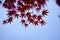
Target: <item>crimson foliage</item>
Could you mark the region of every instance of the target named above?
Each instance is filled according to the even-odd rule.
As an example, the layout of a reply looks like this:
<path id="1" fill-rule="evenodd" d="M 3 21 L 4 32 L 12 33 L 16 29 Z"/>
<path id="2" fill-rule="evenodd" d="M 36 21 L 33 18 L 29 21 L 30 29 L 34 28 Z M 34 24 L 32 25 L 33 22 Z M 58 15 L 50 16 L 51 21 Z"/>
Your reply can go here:
<path id="1" fill-rule="evenodd" d="M 56 0 L 57 5 L 60 6 L 60 0 Z"/>
<path id="2" fill-rule="evenodd" d="M 3 4 L 3 7 L 9 10 L 6 12 L 8 12 L 7 15 L 8 15 L 8 19 L 4 20 L 3 23 L 4 24 L 5 24 L 13 22 L 14 17 L 15 18 L 21 18 L 21 21 L 20 21 L 22 24 L 23 25 L 26 27 L 29 27 L 27 26 L 31 23 L 36 26 L 40 24 L 43 26 L 43 24 L 44 26 L 46 22 L 41 18 L 46 16 L 44 15 L 47 15 L 48 11 L 44 9 L 43 11 L 42 9 L 42 13 L 38 15 L 36 14 L 32 14 L 34 13 L 29 11 L 30 9 L 34 10 L 31 8 L 33 8 L 37 11 L 41 11 L 41 10 L 44 6 L 46 4 L 46 0 L 5 0 Z M 19 14 L 16 12 L 21 12 Z M 17 5 L 15 5 L 16 2 Z M 0 3 L 1 3 L 1 2 L 0 1 Z M 27 11 L 29 12 L 26 12 Z"/>

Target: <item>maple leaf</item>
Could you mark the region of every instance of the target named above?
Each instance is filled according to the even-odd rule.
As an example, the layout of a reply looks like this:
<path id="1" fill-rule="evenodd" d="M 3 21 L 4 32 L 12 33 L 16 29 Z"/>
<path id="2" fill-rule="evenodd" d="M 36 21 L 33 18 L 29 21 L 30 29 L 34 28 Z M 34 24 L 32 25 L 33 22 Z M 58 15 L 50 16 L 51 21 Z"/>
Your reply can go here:
<path id="1" fill-rule="evenodd" d="M 11 9 L 16 8 L 14 4 L 12 3 L 11 2 L 8 6 L 8 9 Z"/>
<path id="2" fill-rule="evenodd" d="M 24 24 L 25 28 L 28 27 L 28 24 L 26 23 Z"/>
<path id="3" fill-rule="evenodd" d="M 31 23 L 35 22 L 34 21 L 34 19 L 30 18 L 28 18 L 28 21 Z"/>
<path id="4" fill-rule="evenodd" d="M 35 21 L 34 24 L 35 26 L 38 25 L 38 21 Z"/>
<path id="5" fill-rule="evenodd" d="M 41 0 L 41 4 L 43 7 L 46 3 L 46 0 Z"/>
<path id="6" fill-rule="evenodd" d="M 37 15 L 35 14 L 31 17 L 36 18 L 37 18 Z"/>
<path id="7" fill-rule="evenodd" d="M 23 24 L 26 22 L 23 18 L 21 21 L 22 25 Z"/>
<path id="8" fill-rule="evenodd" d="M 58 5 L 59 7 L 60 5 L 60 0 L 56 0 L 56 2 Z"/>
<path id="9" fill-rule="evenodd" d="M 23 12 L 25 11 L 25 8 L 21 7 L 23 8 L 19 7 L 18 6 L 18 11 Z"/>
<path id="10" fill-rule="evenodd" d="M 8 8 L 8 6 L 6 2 L 4 2 L 3 5 L 3 7 Z"/>
<path id="11" fill-rule="evenodd" d="M 43 10 L 42 12 L 42 16 L 48 15 L 46 14 L 48 13 L 47 10 Z"/>
<path id="12" fill-rule="evenodd" d="M 39 21 L 42 20 L 42 16 L 40 14 L 37 18 Z"/>
<path id="13" fill-rule="evenodd" d="M 45 25 L 46 22 L 43 20 L 41 21 L 40 22 L 40 23 L 42 26 Z"/>
<path id="14" fill-rule="evenodd" d="M 3 24 L 6 24 L 8 22 L 5 20 L 4 19 Z"/>
<path id="15" fill-rule="evenodd" d="M 24 5 L 22 8 L 25 10 L 29 10 L 32 6 L 28 5 Z"/>
<path id="16" fill-rule="evenodd" d="M 12 11 L 8 11 L 8 14 L 6 15 L 11 16 L 12 16 L 17 12 L 13 10 Z"/>
<path id="17" fill-rule="evenodd" d="M 19 15 L 17 14 L 15 14 L 15 18 L 18 18 Z"/>
<path id="18" fill-rule="evenodd" d="M 27 12 L 26 15 L 27 17 L 31 17 L 31 12 Z"/>
<path id="19" fill-rule="evenodd" d="M 25 17 L 25 15 L 26 14 L 22 13 L 21 12 L 20 17 L 24 18 L 22 17 Z"/>
<path id="20" fill-rule="evenodd" d="M 12 19 L 14 18 L 10 17 L 7 19 L 7 23 L 11 23 L 13 20 Z"/>
<path id="21" fill-rule="evenodd" d="M 7 1 L 9 0 L 5 0 L 4 4 L 3 2 L 3 7 L 10 9 L 15 8 L 16 8 L 14 4 L 15 3 L 11 3 Z"/>

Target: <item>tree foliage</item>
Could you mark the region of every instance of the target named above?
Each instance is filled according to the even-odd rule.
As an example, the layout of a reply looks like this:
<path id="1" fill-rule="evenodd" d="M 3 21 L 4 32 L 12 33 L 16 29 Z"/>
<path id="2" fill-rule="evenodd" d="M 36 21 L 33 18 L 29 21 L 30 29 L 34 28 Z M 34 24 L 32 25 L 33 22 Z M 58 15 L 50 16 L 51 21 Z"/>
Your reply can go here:
<path id="1" fill-rule="evenodd" d="M 44 5 L 46 5 L 46 0 L 6 0 L 2 3 L 2 0 L 0 1 L 0 3 L 2 3 L 3 7 L 9 10 L 7 12 L 9 12 L 7 13 L 8 19 L 7 19 L 3 21 L 3 24 L 7 24 L 7 23 L 10 23 L 13 22 L 13 20 L 14 18 L 21 18 L 21 21 L 20 21 L 22 23 L 22 25 L 24 25 L 26 27 L 31 23 L 34 25 L 37 26 L 37 25 L 41 24 L 42 26 L 45 25 L 46 22 L 43 20 L 43 17 L 45 17 L 45 15 L 47 15 L 48 11 L 45 9 L 42 10 L 43 7 L 44 7 Z M 33 14 L 34 13 L 29 11 L 31 9 L 33 10 L 33 7 L 36 11 L 41 11 L 41 14 L 38 15 L 37 14 Z M 26 12 L 27 10 L 28 12 Z M 19 13 L 17 13 L 18 11 Z M 16 3 L 16 6 L 15 3 Z M 42 11 L 41 10 L 42 10 Z"/>
<path id="2" fill-rule="evenodd" d="M 59 7 L 60 5 L 60 0 L 56 0 L 56 3 Z"/>

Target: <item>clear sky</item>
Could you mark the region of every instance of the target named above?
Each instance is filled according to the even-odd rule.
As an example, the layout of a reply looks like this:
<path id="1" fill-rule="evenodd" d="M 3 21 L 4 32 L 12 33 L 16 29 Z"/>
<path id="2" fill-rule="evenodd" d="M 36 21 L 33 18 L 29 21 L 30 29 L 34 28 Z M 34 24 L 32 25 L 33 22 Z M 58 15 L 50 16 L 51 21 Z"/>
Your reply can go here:
<path id="1" fill-rule="evenodd" d="M 55 0 L 49 0 L 47 3 L 46 7 L 45 5 L 46 10 L 47 8 L 49 12 L 48 17 L 47 15 L 44 19 L 47 23 L 44 27 L 40 26 L 40 25 L 36 27 L 34 25 L 30 24 L 28 28 L 27 26 L 26 30 L 23 25 L 20 24 L 22 23 L 19 23 L 19 19 L 14 19 L 14 20 L 11 24 L 3 25 L 2 26 L 2 21 L 7 18 L 6 14 L 7 14 L 5 7 L 4 9 L 0 4 L 0 40 L 60 40 L 60 18 L 59 20 L 58 16 L 60 13 L 60 7 L 57 6 L 55 2 Z"/>

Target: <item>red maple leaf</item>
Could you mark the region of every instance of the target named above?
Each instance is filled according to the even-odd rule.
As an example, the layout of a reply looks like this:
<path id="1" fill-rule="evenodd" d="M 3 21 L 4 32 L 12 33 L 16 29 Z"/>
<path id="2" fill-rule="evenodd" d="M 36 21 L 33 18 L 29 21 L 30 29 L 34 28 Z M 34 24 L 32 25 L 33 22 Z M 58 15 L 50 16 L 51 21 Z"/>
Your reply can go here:
<path id="1" fill-rule="evenodd" d="M 3 5 L 3 7 L 8 8 L 8 6 L 6 2 L 4 2 Z"/>
<path id="2" fill-rule="evenodd" d="M 27 17 L 31 17 L 31 12 L 27 12 L 26 15 Z"/>
<path id="3" fill-rule="evenodd" d="M 23 12 L 25 11 L 25 8 L 19 6 L 18 9 L 18 11 Z"/>
<path id="4" fill-rule="evenodd" d="M 37 15 L 35 13 L 32 17 L 36 19 L 37 17 Z"/>
<path id="5" fill-rule="evenodd" d="M 25 17 L 25 13 L 21 13 L 20 16 L 20 17 L 24 18 L 22 17 Z"/>
<path id="6" fill-rule="evenodd" d="M 40 15 L 37 17 L 38 21 L 42 20 L 42 16 Z"/>
<path id="7" fill-rule="evenodd" d="M 14 18 L 10 17 L 7 19 L 7 23 L 11 23 L 13 20 L 12 19 Z"/>
<path id="8" fill-rule="evenodd" d="M 5 20 L 4 19 L 3 24 L 6 24 L 8 22 Z"/>
<path id="9" fill-rule="evenodd" d="M 46 0 L 41 0 L 41 4 L 43 7 L 46 3 Z"/>
<path id="10" fill-rule="evenodd" d="M 26 23 L 24 24 L 25 28 L 28 27 L 28 24 Z"/>
<path id="11" fill-rule="evenodd" d="M 56 0 L 56 5 L 57 3 L 59 7 L 60 5 L 60 0 Z"/>
<path id="12" fill-rule="evenodd" d="M 45 25 L 46 22 L 43 20 L 41 21 L 40 22 L 40 23 L 42 26 Z"/>
<path id="13" fill-rule="evenodd" d="M 12 16 L 17 13 L 15 12 L 17 11 L 12 10 L 13 11 L 8 11 L 8 15 L 7 13 L 8 16 Z"/>
<path id="14" fill-rule="evenodd" d="M 30 18 L 28 18 L 29 23 L 33 23 L 34 21 L 34 19 Z"/>
<path id="15" fill-rule="evenodd" d="M 11 2 L 8 6 L 8 9 L 11 9 L 16 8 L 14 4 L 12 3 Z"/>
<path id="16" fill-rule="evenodd" d="M 35 26 L 38 25 L 38 21 L 35 21 L 34 24 Z"/>
<path id="17" fill-rule="evenodd" d="M 15 14 L 15 18 L 18 18 L 19 14 Z"/>
<path id="18" fill-rule="evenodd" d="M 25 24 L 26 21 L 23 19 L 21 21 L 22 24 Z"/>
<path id="19" fill-rule="evenodd" d="M 48 13 L 47 10 L 43 10 L 42 12 L 42 16 L 48 15 L 46 14 Z"/>

